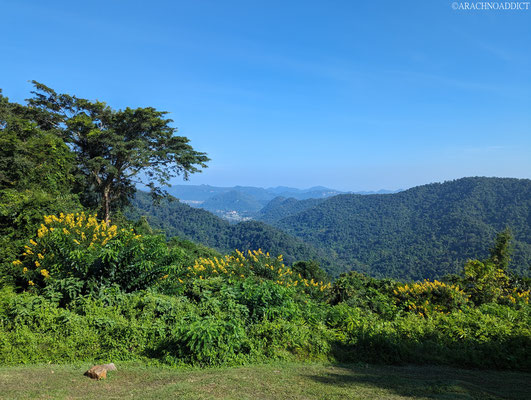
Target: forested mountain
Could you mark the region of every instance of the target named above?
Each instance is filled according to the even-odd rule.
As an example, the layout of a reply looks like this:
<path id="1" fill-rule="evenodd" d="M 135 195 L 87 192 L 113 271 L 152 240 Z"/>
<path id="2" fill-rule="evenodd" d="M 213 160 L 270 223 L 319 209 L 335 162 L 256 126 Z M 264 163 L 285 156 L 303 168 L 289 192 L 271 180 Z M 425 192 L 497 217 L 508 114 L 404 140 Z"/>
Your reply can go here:
<path id="1" fill-rule="evenodd" d="M 318 198 L 302 200 L 298 200 L 292 197 L 288 198 L 279 196 L 272 200 L 255 215 L 255 219 L 268 223 L 273 223 L 291 215 L 293 215 L 305 210 L 311 208 L 325 200 L 322 198 Z"/>
<path id="2" fill-rule="evenodd" d="M 282 186 L 267 188 L 245 186 L 223 187 L 219 187 L 207 185 L 176 185 L 169 188 L 168 192 L 182 202 L 191 206 L 205 209 L 214 213 L 218 216 L 230 221 L 240 221 L 255 218 L 258 212 L 271 201 L 278 196 L 301 200 L 315 198 L 321 199 L 344 193 L 339 191 L 320 186 L 314 187 L 307 189 L 299 189 Z"/>
<path id="3" fill-rule="evenodd" d="M 265 188 L 246 186 L 221 187 L 206 185 L 176 185 L 169 188 L 168 192 L 180 201 L 193 207 L 202 208 L 211 212 L 220 217 L 232 222 L 253 219 L 269 222 L 277 220 L 315 205 L 321 200 L 340 194 L 347 193 L 321 186 L 317 186 L 306 189 L 301 189 L 281 186 Z M 362 195 L 394 193 L 398 191 L 380 190 L 376 192 L 355 192 Z"/>
<path id="4" fill-rule="evenodd" d="M 340 194 L 345 193 L 337 190 L 321 186 L 317 186 L 306 189 L 299 189 L 281 186 L 273 188 L 268 188 L 267 191 L 278 196 L 289 198 L 294 198 L 298 200 L 326 198 Z"/>
<path id="5" fill-rule="evenodd" d="M 276 228 L 257 221 L 248 221 L 233 225 L 207 211 L 191 207 L 176 200 L 162 200 L 159 205 L 155 205 L 147 193 L 138 191 L 132 205 L 126 213 L 128 218 L 136 220 L 144 216 L 152 227 L 163 230 L 168 237 L 179 236 L 205 245 L 223 252 L 230 252 L 235 249 L 244 250 L 261 248 L 275 256 L 282 254 L 287 263 L 303 260 L 315 260 L 321 263 L 325 268 L 330 268 L 330 262 L 325 252 L 320 251 L 298 239 Z"/>
<path id="6" fill-rule="evenodd" d="M 201 208 L 217 214 L 220 212 L 224 212 L 235 211 L 241 215 L 245 216 L 247 214 L 254 214 L 263 208 L 263 204 L 257 198 L 243 192 L 232 190 L 228 192 L 218 194 L 208 199 L 202 204 Z"/>
<path id="7" fill-rule="evenodd" d="M 496 232 L 510 226 L 514 236 L 514 254 L 511 267 L 518 272 L 528 274 L 531 263 L 531 180 L 521 179 L 476 177 L 420 186 L 396 194 L 366 195 L 344 194 L 327 199 L 315 206 L 277 221 L 274 225 L 315 246 L 329 251 L 336 260 L 354 269 L 367 272 L 373 275 L 417 279 L 440 276 L 458 271 L 467 259 L 485 256 Z M 298 206 L 293 201 L 291 207 Z"/>
<path id="8" fill-rule="evenodd" d="M 278 197 L 256 214 L 256 218 L 273 225 L 276 229 L 259 222 L 253 221 L 233 225 L 203 210 L 192 208 L 177 201 L 171 202 L 164 201 L 160 206 L 153 206 L 146 193 L 139 193 L 134 203 L 137 210 L 129 215 L 134 218 L 145 214 L 152 225 L 165 230 L 168 236 L 182 236 L 222 251 L 259 248 L 267 249 L 274 254 L 284 254 L 288 260 L 317 259 L 331 275 L 353 269 L 374 275 L 407 279 L 432 278 L 459 271 L 466 259 L 485 256 L 495 233 L 509 226 L 515 236 L 512 269 L 527 275 L 531 261 L 531 181 L 505 178 L 464 178 L 455 181 L 425 185 L 394 194 L 372 195 L 345 194 L 326 199 L 300 200 Z"/>

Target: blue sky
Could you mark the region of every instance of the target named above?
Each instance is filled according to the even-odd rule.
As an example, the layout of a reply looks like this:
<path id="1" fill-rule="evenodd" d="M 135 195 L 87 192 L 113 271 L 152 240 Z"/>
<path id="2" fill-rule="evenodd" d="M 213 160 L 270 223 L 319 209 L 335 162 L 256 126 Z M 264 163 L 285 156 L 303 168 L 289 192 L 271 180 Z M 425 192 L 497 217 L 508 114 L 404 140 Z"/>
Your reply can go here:
<path id="1" fill-rule="evenodd" d="M 311 187 L 317 184 L 344 190 L 394 189 L 467 176 L 503 176 L 531 178 L 531 11 L 476 11 L 452 10 L 451 1 L 440 0 L 364 1 L 232 1 L 228 0 L 146 1 L 109 0 L 100 2 L 0 0 L 0 89 L 15 102 L 28 98 L 31 87 L 27 80 L 34 79 L 65 93 L 104 101 L 115 108 L 150 106 L 169 111 L 181 135 L 188 136 L 196 149 L 207 152 L 212 159 L 208 169 L 191 177 L 190 184 Z"/>

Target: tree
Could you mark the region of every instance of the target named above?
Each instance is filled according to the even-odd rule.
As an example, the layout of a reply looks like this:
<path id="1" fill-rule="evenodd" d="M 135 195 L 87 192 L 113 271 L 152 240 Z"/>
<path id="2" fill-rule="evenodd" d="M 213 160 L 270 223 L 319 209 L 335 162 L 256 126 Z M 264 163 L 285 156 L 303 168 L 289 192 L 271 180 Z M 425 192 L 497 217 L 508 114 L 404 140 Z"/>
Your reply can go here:
<path id="1" fill-rule="evenodd" d="M 149 187 L 153 196 L 159 198 L 168 194 L 160 187 L 168 186 L 171 178 L 181 174 L 186 181 L 191 173 L 200 172 L 201 167 L 205 168 L 208 158 L 205 153 L 195 151 L 186 137 L 176 136 L 176 129 L 169 125 L 174 121 L 165 117 L 167 112 L 159 111 L 151 107 L 119 110 L 114 110 L 104 102 L 87 100 L 66 94 L 58 94 L 52 89 L 40 83 L 33 81 L 36 90 L 31 93 L 35 96 L 28 101 L 34 116 L 41 129 L 53 131 L 60 136 L 75 154 L 79 171 L 84 177 L 83 199 L 86 205 L 98 207 L 102 218 L 108 223 L 112 210 L 126 204 L 136 191 L 135 184 L 140 183 Z"/>
<path id="2" fill-rule="evenodd" d="M 467 290 L 471 295 L 471 298 L 476 305 L 496 301 L 509 287 L 509 276 L 507 275 L 509 262 L 512 249 L 511 245 L 512 235 L 509 229 L 508 228 L 498 233 L 495 239 L 494 245 L 490 250 L 490 257 L 484 261 L 476 260 L 469 260 L 464 267 L 464 283 Z"/>
<path id="3" fill-rule="evenodd" d="M 16 255 L 20 253 L 28 238 L 33 236 L 42 221 L 42 216 L 46 214 L 78 211 L 81 207 L 76 196 L 70 192 L 74 181 L 74 155 L 60 138 L 53 133 L 40 130 L 31 118 L 28 107 L 9 101 L 0 91 L 0 264 L 7 262 L 8 267 Z M 0 266 L 0 281 L 9 274 L 2 271 Z"/>
<path id="4" fill-rule="evenodd" d="M 507 228 L 497 234 L 494 245 L 489 251 L 490 253 L 490 260 L 499 268 L 507 271 L 509 264 L 511 260 L 511 254 L 513 250 L 511 243 L 512 239 L 513 239 L 512 234 L 509 228 Z"/>
<path id="5" fill-rule="evenodd" d="M 308 261 L 299 261 L 293 264 L 292 268 L 294 273 L 301 274 L 302 278 L 309 279 L 313 279 L 318 282 L 320 281 L 327 282 L 331 281 L 328 274 L 322 269 L 317 261 L 312 260 Z"/>

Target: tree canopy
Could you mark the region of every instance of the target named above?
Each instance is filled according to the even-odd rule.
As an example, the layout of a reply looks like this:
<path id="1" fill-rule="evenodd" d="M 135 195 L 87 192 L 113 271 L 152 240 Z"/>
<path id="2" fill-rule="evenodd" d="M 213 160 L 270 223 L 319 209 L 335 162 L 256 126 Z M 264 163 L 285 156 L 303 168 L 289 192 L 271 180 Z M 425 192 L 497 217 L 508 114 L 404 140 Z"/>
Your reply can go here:
<path id="1" fill-rule="evenodd" d="M 0 92 L 0 262 L 14 256 L 28 235 L 33 235 L 42 220 L 42 214 L 79 211 L 80 205 L 76 195 L 70 192 L 75 181 L 74 170 L 74 156 L 61 139 L 52 133 L 41 130 L 28 116 L 28 108 L 11 101 Z"/>
<path id="2" fill-rule="evenodd" d="M 169 185 L 169 180 L 173 177 L 181 175 L 186 181 L 191 173 L 195 173 L 206 167 L 209 160 L 205 153 L 194 150 L 186 137 L 175 135 L 177 129 L 171 126 L 172 120 L 166 117 L 167 113 L 151 107 L 119 110 L 114 110 L 104 102 L 88 100 L 67 94 L 60 94 L 39 82 L 33 81 L 35 88 L 32 99 L 27 99 L 34 118 L 40 129 L 54 132 L 60 136 L 75 154 L 78 171 L 84 178 L 84 187 L 82 191 L 82 199 L 87 206 L 98 207 L 102 218 L 108 222 L 112 210 L 127 202 L 136 190 L 135 185 L 140 183 L 149 187 L 154 198 L 168 194 L 161 188 Z"/>
<path id="3" fill-rule="evenodd" d="M 472 177 L 441 183 L 418 186 L 399 193 L 380 195 L 343 194 L 322 201 L 308 208 L 304 202 L 279 203 L 276 208 L 270 207 L 266 215 L 272 216 L 270 223 L 276 227 L 301 239 L 305 242 L 329 253 L 334 259 L 335 271 L 327 271 L 332 274 L 353 269 L 380 277 L 390 277 L 405 279 L 439 278 L 447 274 L 458 272 L 468 259 L 488 256 L 490 243 L 497 233 L 509 226 L 510 230 L 500 235 L 490 253 L 505 268 L 521 274 L 528 274 L 531 263 L 531 179 Z M 514 249 L 510 261 L 506 245 L 511 237 L 511 231 L 514 238 L 511 245 Z"/>

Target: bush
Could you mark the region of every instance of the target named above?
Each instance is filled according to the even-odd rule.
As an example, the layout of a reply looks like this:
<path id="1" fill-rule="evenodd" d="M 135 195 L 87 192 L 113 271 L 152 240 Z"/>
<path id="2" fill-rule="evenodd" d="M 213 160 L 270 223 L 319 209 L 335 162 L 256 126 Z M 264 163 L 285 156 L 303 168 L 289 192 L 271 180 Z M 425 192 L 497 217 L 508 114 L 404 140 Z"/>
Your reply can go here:
<path id="1" fill-rule="evenodd" d="M 196 260 L 193 266 L 188 267 L 179 274 L 178 279 L 181 283 L 187 280 L 197 278 L 201 280 L 211 277 L 222 277 L 225 279 L 244 279 L 251 276 L 271 281 L 278 285 L 290 288 L 297 288 L 317 298 L 323 298 L 331 285 L 330 283 L 303 278 L 301 274 L 297 273 L 291 268 L 283 263 L 282 256 L 272 257 L 268 253 L 264 254 L 260 249 L 253 251 L 248 251 L 246 255 L 237 250 L 233 254 L 222 257 L 204 258 L 202 257 Z"/>
<path id="2" fill-rule="evenodd" d="M 469 296 L 456 285 L 447 284 L 443 282 L 424 280 L 426 281 L 402 285 L 397 285 L 393 292 L 398 306 L 403 310 L 419 313 L 421 316 L 430 314 L 434 312 L 440 312 L 447 313 L 464 309 L 467 305 Z"/>
<path id="3" fill-rule="evenodd" d="M 132 230 L 118 229 L 116 225 L 107 226 L 104 222 L 98 222 L 95 216 L 80 213 L 56 216 L 45 216 L 36 238 L 30 240 L 21 258 L 13 261 L 13 265 L 18 268 L 18 282 L 22 288 L 31 289 L 38 293 L 55 291 L 70 299 L 81 294 L 85 294 L 106 286 L 117 285 L 123 290 L 128 292 L 145 289 L 167 275 L 168 266 L 172 261 L 172 256 L 162 236 L 143 236 L 135 234 Z"/>
<path id="4" fill-rule="evenodd" d="M 37 235 L 26 248 L 25 254 L 13 263 L 23 292 L 4 287 L 0 293 L 0 363 L 142 360 L 173 365 L 233 365 L 271 360 L 324 359 L 347 362 L 360 361 L 395 363 L 439 363 L 480 367 L 531 369 L 531 317 L 528 282 L 513 276 L 508 279 L 476 263 L 468 263 L 464 274 L 453 278 L 454 283 L 427 281 L 407 284 L 371 278 L 358 273 L 343 274 L 334 284 L 314 281 L 284 264 L 281 257 L 273 258 L 259 250 L 222 256 L 178 239 L 167 245 L 163 237 L 150 234 L 144 235 L 98 222 L 94 217 L 82 213 L 46 217 Z M 480 287 L 489 289 L 487 298 L 478 299 Z M 477 303 L 468 300 L 470 295 L 476 296 Z M 468 282 L 464 290 L 458 285 Z"/>

